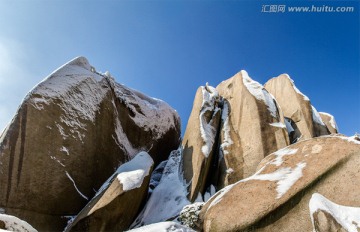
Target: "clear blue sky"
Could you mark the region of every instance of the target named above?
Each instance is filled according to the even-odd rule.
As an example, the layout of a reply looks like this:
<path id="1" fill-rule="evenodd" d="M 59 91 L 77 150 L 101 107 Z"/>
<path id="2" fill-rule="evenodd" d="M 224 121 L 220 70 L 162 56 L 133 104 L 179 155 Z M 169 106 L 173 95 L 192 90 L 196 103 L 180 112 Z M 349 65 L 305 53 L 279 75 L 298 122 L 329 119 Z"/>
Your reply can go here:
<path id="1" fill-rule="evenodd" d="M 5 0 L 0 3 L 0 131 L 11 118 L 22 99 L 29 90 L 56 68 L 76 56 L 83 55 L 100 71 L 108 70 L 121 83 L 167 102 L 180 113 L 184 130 L 190 113 L 196 89 L 207 82 L 214 86 L 243 69 L 247 70 L 252 78 L 263 84 L 269 79 L 282 73 L 288 73 L 295 81 L 298 88 L 311 99 L 312 104 L 320 111 L 328 112 L 334 115 L 342 133 L 350 135 L 360 131 L 360 116 L 359 1 L 148 1 L 81 1 L 77 0 L 65 1 L 43 1 L 33 0 L 29 1 Z M 354 13 L 290 13 L 287 8 L 285 13 L 261 13 L 262 5 L 310 6 L 354 6 Z"/>

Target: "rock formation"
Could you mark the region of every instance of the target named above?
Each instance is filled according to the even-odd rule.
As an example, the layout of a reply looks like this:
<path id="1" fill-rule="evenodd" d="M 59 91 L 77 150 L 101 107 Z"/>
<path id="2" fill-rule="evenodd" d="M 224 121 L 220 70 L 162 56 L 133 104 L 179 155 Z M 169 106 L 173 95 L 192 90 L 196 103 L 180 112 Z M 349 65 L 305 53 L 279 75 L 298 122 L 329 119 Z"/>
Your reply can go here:
<path id="1" fill-rule="evenodd" d="M 186 130 L 182 144 L 183 150 L 183 166 L 184 176 L 189 184 L 189 198 L 192 202 L 197 198 L 199 193 L 203 195 L 207 187 L 206 185 L 209 180 L 209 170 L 215 155 L 217 143 L 216 142 L 220 123 L 221 111 L 219 106 L 220 100 L 219 96 L 216 90 L 209 86 L 201 87 L 197 90 L 191 114 L 189 118 Z"/>
<path id="2" fill-rule="evenodd" d="M 218 185 L 220 188 L 236 182 L 251 175 L 255 172 L 257 166 L 262 159 L 269 154 L 281 148 L 286 147 L 289 143 L 288 135 L 282 114 L 277 105 L 276 101 L 267 91 L 263 86 L 249 77 L 246 71 L 241 71 L 233 77 L 219 84 L 216 88 L 224 100 L 224 104 L 222 118 L 220 140 L 219 139 L 220 149 L 219 156 L 220 164 L 219 171 L 220 175 Z"/>
<path id="3" fill-rule="evenodd" d="M 316 138 L 297 143 L 280 150 L 266 157 L 260 164 L 256 173 L 250 177 L 228 186 L 213 196 L 203 207 L 200 214 L 201 221 L 201 228 L 205 231 L 246 231 L 250 230 L 263 231 L 290 231 L 297 227 L 301 231 L 312 231 L 312 225 L 309 215 L 308 204 L 313 193 L 321 193 L 339 204 L 351 206 L 360 206 L 358 180 L 360 176 L 359 168 L 360 162 L 360 142 L 354 138 L 329 136 Z"/>
<path id="4" fill-rule="evenodd" d="M 133 222 L 142 204 L 146 198 L 150 179 L 150 175 L 153 167 L 153 159 L 145 152 L 141 152 L 130 161 L 120 166 L 116 172 L 106 181 L 95 196 L 83 209 L 75 218 L 65 230 L 66 231 L 123 231 L 129 228 L 130 224 Z"/>
<path id="5" fill-rule="evenodd" d="M 286 74 L 283 74 L 275 78 L 270 79 L 269 81 L 264 84 L 265 88 L 274 96 L 283 112 L 284 117 L 289 119 L 296 124 L 296 128 L 301 136 L 294 141 L 290 141 L 293 143 L 298 139 L 303 140 L 323 135 L 331 134 L 330 133 L 315 108 L 311 104 L 309 98 L 302 93 L 300 91 L 295 85 L 293 80 Z"/>
<path id="6" fill-rule="evenodd" d="M 334 116 L 328 113 L 323 112 L 319 112 L 319 114 L 322 120 L 325 124 L 327 128 L 331 134 L 335 134 L 338 133 L 338 129 Z"/>
<path id="7" fill-rule="evenodd" d="M 66 224 L 67 219 L 63 215 L 76 215 L 94 195 L 96 191 L 118 166 L 130 160 L 140 151 L 148 151 L 156 164 L 167 158 L 170 152 L 178 147 L 180 136 L 180 121 L 176 111 L 163 101 L 154 99 L 146 96 L 141 93 L 116 83 L 111 76 L 97 73 L 84 57 L 79 57 L 66 64 L 54 72 L 31 91 L 25 98 L 12 121 L 0 138 L 0 208 L 4 208 L 6 213 L 17 216 L 27 221 L 40 230 L 62 230 Z"/>
<path id="8" fill-rule="evenodd" d="M 121 231 L 132 229 L 136 231 L 274 231 L 358 231 L 360 223 L 360 190 L 358 181 L 360 177 L 360 138 L 339 136 L 334 117 L 326 113 L 318 113 L 308 98 L 298 90 L 289 76 L 284 74 L 270 80 L 263 86 L 250 78 L 246 71 L 241 71 L 231 78 L 222 82 L 215 88 L 207 84 L 197 90 L 183 140 L 180 146 L 180 120 L 175 110 L 163 101 L 151 98 L 115 82 L 109 73 L 102 74 L 96 71 L 85 58 L 79 57 L 62 66 L 34 88 L 25 98 L 12 121 L 0 136 L 0 230 L 36 231 L 30 224 L 41 231 Z"/>

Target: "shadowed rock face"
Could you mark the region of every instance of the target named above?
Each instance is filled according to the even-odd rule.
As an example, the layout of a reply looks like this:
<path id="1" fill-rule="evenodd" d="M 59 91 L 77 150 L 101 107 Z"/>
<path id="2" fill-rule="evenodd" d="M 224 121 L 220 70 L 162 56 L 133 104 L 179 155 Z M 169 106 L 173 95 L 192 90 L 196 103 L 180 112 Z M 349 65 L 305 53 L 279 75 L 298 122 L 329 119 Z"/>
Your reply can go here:
<path id="1" fill-rule="evenodd" d="M 224 100 L 219 145 L 220 145 L 219 152 L 220 164 L 219 171 L 220 175 L 218 184 L 220 188 L 236 182 L 251 175 L 255 172 L 257 166 L 262 159 L 269 154 L 279 149 L 289 145 L 288 135 L 282 114 L 278 107 L 274 98 L 257 82 L 252 80 L 248 75 L 246 71 L 241 71 L 233 77 L 219 84 L 216 88 Z"/>
<path id="2" fill-rule="evenodd" d="M 24 219 L 40 230 L 63 230 L 67 220 L 62 216 L 75 215 L 84 206 L 102 184 L 121 164 L 130 160 L 140 151 L 147 150 L 156 163 L 167 158 L 170 151 L 178 147 L 180 135 L 180 122 L 177 113 L 164 102 L 147 97 L 140 93 L 117 83 L 110 77 L 97 73 L 85 58 L 80 57 L 64 65 L 53 73 L 31 91 L 25 98 L 12 121 L 0 137 L 0 207 L 5 209 L 6 213 L 14 215 Z"/>
<path id="3" fill-rule="evenodd" d="M 300 140 L 303 140 L 323 135 L 327 135 L 331 133 L 330 132 L 322 121 L 321 118 L 316 110 L 311 104 L 309 98 L 300 92 L 296 87 L 293 80 L 286 74 L 283 74 L 275 78 L 270 79 L 264 86 L 275 98 L 280 106 L 283 112 L 284 116 L 290 119 L 295 122 L 297 127 L 301 133 L 301 137 Z"/>
<path id="4" fill-rule="evenodd" d="M 294 227 L 302 231 L 312 231 L 312 225 L 308 206 L 312 193 L 321 193 L 341 205 L 356 206 L 360 205 L 358 181 L 360 177 L 359 167 L 360 163 L 360 142 L 353 138 L 325 136 L 296 143 L 267 156 L 259 165 L 256 174 L 227 187 L 215 194 L 203 207 L 200 214 L 200 227 L 205 231 L 247 231 L 251 230 L 262 231 L 291 231 Z"/>

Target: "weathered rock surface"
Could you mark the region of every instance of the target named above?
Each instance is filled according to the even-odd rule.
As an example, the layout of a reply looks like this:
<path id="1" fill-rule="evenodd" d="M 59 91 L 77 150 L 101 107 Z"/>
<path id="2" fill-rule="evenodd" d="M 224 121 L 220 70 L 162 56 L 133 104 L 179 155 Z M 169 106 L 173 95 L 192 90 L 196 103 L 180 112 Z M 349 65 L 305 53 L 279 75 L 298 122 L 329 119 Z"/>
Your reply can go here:
<path id="1" fill-rule="evenodd" d="M 300 140 L 303 140 L 323 135 L 328 135 L 330 133 L 316 110 L 311 104 L 309 98 L 299 91 L 296 87 L 293 80 L 286 74 L 281 75 L 271 79 L 264 85 L 267 90 L 274 96 L 281 108 L 285 117 L 291 119 L 296 125 L 301 135 Z"/>
<path id="2" fill-rule="evenodd" d="M 315 232 L 358 232 L 360 229 L 360 207 L 351 207 L 335 204 L 337 203 L 332 202 L 320 194 L 314 193 L 311 198 L 309 204 L 310 214 L 313 226 Z"/>
<path id="3" fill-rule="evenodd" d="M 28 223 L 14 216 L 3 214 L 0 213 L 0 231 L 9 231 L 28 232 L 36 232 L 38 231 L 34 228 Z"/>
<path id="4" fill-rule="evenodd" d="M 119 165 L 130 160 L 140 151 L 147 151 L 152 157 L 156 164 L 167 158 L 170 152 L 178 147 L 180 135 L 180 122 L 176 111 L 162 101 L 145 96 L 141 93 L 116 83 L 110 76 L 97 73 L 85 58 L 80 57 L 73 60 L 58 69 L 36 87 L 27 95 L 10 124 L 0 137 L 0 207 L 5 209 L 6 214 L 15 215 L 26 220 L 40 230 L 62 230 L 66 224 L 65 215 L 76 215 L 100 187 Z"/>
<path id="5" fill-rule="evenodd" d="M 206 185 L 209 180 L 209 170 L 213 160 L 216 150 L 216 142 L 220 124 L 221 110 L 219 106 L 220 100 L 218 93 L 213 87 L 207 86 L 202 86 L 197 90 L 191 114 L 189 118 L 182 144 L 183 150 L 183 166 L 184 176 L 189 185 L 189 198 L 192 202 L 198 197 L 199 193 L 203 195 L 206 189 Z"/>
<path id="6" fill-rule="evenodd" d="M 150 179 L 150 175 L 153 168 L 153 159 L 145 152 L 141 152 L 130 161 L 120 166 L 118 169 L 104 184 L 93 199 L 88 203 L 65 230 L 66 231 L 122 231 L 127 230 L 135 218 L 141 206 L 146 198 Z"/>
<path id="7" fill-rule="evenodd" d="M 316 192 L 324 195 L 341 205 L 359 207 L 360 203 L 358 181 L 360 177 L 360 141 L 354 138 L 327 136 L 307 140 L 291 145 L 268 156 L 259 164 L 258 171 L 253 176 L 226 187 L 213 196 L 203 207 L 200 214 L 201 228 L 205 231 L 247 231 L 251 230 L 262 231 L 291 231 L 295 228 L 299 231 L 312 231 L 312 224 L 310 218 L 308 205 L 312 194 Z"/>
<path id="8" fill-rule="evenodd" d="M 325 124 L 330 133 L 333 134 L 338 133 L 338 129 L 334 116 L 328 113 L 323 112 L 319 112 L 319 116 L 320 115 L 322 120 Z"/>
<path id="9" fill-rule="evenodd" d="M 278 107 L 276 102 L 272 96 L 265 90 L 263 86 L 249 77 L 246 71 L 241 71 L 231 78 L 219 84 L 216 89 L 218 90 L 220 96 L 224 98 L 220 137 L 219 142 L 220 147 L 219 156 L 220 163 L 219 172 L 220 176 L 218 186 L 221 188 L 254 174 L 257 166 L 264 157 L 273 152 L 289 145 L 288 135 L 282 114 Z"/>

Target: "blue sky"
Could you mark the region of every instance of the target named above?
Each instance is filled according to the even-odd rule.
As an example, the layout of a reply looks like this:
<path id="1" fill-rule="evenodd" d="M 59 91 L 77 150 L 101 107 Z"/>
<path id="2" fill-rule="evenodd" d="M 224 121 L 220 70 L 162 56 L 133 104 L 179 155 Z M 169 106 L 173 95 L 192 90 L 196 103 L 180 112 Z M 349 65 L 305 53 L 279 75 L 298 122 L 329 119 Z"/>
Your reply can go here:
<path id="1" fill-rule="evenodd" d="M 55 1 L 24 1 L 0 1 L 0 130 L 10 121 L 22 99 L 30 89 L 55 69 L 72 58 L 82 55 L 88 58 L 91 64 L 101 71 L 109 70 L 117 81 L 151 96 L 165 100 L 180 113 L 184 130 L 190 113 L 196 89 L 207 82 L 214 86 L 231 77 L 242 69 L 247 70 L 252 78 L 263 84 L 269 79 L 283 73 L 288 73 L 295 81 L 298 88 L 311 99 L 312 104 L 319 110 L 334 114 L 341 133 L 352 135 L 360 130 L 360 76 L 359 1 L 148 1 Z M 288 12 L 288 6 L 313 6 L 354 6 L 354 12 L 348 13 L 313 12 L 303 13 Z M 263 5 L 286 5 L 286 11 L 277 13 L 261 12 Z"/>

